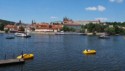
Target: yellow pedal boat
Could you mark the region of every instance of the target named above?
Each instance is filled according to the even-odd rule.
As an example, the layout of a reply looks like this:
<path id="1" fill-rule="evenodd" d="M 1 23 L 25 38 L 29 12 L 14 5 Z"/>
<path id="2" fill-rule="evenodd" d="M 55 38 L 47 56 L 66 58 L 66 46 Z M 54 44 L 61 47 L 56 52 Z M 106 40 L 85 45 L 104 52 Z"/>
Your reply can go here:
<path id="1" fill-rule="evenodd" d="M 96 52 L 96 50 L 86 50 L 86 49 L 82 52 L 85 54 L 95 54 Z"/>
<path id="2" fill-rule="evenodd" d="M 17 55 L 17 59 L 23 59 L 21 58 L 26 59 L 30 59 L 34 58 L 34 54 L 23 54 L 23 58 L 22 55 L 18 56 Z"/>

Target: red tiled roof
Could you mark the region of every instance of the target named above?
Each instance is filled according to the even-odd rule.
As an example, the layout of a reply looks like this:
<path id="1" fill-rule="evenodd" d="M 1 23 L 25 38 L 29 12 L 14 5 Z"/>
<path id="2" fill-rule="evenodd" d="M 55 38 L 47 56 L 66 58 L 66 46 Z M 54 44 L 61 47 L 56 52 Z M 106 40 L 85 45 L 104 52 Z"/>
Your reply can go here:
<path id="1" fill-rule="evenodd" d="M 44 24 L 33 24 L 32 27 L 35 27 L 37 29 L 62 29 L 63 27 L 63 25 L 59 24 L 61 25 L 56 25 Z"/>
<path id="2" fill-rule="evenodd" d="M 59 24 L 61 25 L 52 25 L 45 23 L 43 24 L 34 24 L 30 26 L 37 28 L 35 29 L 62 29 L 63 25 Z"/>
<path id="3" fill-rule="evenodd" d="M 63 25 L 52 25 L 52 29 L 62 29 L 63 27 Z"/>
<path id="4" fill-rule="evenodd" d="M 33 24 L 34 25 L 31 25 L 37 29 L 49 29 L 49 24 Z"/>
<path id="5" fill-rule="evenodd" d="M 3 28 L 17 28 L 17 26 L 15 25 L 7 25 Z"/>

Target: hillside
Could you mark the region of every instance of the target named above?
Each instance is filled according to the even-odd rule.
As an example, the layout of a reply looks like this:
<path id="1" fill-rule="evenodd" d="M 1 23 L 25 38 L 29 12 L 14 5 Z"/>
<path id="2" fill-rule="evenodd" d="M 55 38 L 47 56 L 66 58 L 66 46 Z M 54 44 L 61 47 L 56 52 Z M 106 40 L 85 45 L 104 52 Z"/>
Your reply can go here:
<path id="1" fill-rule="evenodd" d="M 0 30 L 4 30 L 4 26 L 8 24 L 15 24 L 15 22 L 4 20 L 0 19 Z"/>
<path id="2" fill-rule="evenodd" d="M 4 20 L 0 19 L 0 24 L 14 24 L 15 22 Z"/>

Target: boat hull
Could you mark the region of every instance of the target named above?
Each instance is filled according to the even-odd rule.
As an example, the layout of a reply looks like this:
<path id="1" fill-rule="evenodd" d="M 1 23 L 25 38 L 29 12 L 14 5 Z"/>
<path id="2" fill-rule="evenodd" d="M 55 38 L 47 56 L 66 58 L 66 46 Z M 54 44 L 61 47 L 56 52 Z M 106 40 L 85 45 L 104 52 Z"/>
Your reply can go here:
<path id="1" fill-rule="evenodd" d="M 14 37 L 6 37 L 6 39 L 14 39 Z"/>
<path id="2" fill-rule="evenodd" d="M 100 39 L 109 39 L 109 37 L 108 36 L 104 37 L 99 36 Z"/>
<path id="3" fill-rule="evenodd" d="M 23 56 L 21 55 L 16 58 L 18 59 L 22 59 L 22 58 L 26 60 L 27 59 L 33 59 L 34 58 L 34 54 L 23 54 Z"/>
<path id="4" fill-rule="evenodd" d="M 31 37 L 29 34 L 25 33 L 15 33 L 15 36 L 19 37 L 23 37 L 27 38 Z"/>
<path id="5" fill-rule="evenodd" d="M 90 51 L 84 50 L 83 53 L 86 54 L 96 54 L 96 50 L 88 50 Z"/>

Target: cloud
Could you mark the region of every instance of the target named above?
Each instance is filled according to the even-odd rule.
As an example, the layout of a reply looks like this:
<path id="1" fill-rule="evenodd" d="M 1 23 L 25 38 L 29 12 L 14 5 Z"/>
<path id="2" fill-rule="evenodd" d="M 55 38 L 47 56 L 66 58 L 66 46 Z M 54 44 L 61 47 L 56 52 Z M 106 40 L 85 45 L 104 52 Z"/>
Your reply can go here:
<path id="1" fill-rule="evenodd" d="M 53 16 L 49 17 L 52 19 L 57 19 L 59 17 Z"/>
<path id="2" fill-rule="evenodd" d="M 107 18 L 103 18 L 99 17 L 101 18 L 95 18 L 95 20 L 105 21 L 109 20 Z"/>
<path id="3" fill-rule="evenodd" d="M 125 0 L 109 0 L 110 2 L 121 3 Z"/>
<path id="4" fill-rule="evenodd" d="M 104 6 L 100 5 L 99 5 L 96 7 L 92 6 L 94 7 L 89 7 L 85 8 L 85 10 L 90 11 L 101 11 L 102 12 L 106 10 L 106 8 Z"/>
<path id="5" fill-rule="evenodd" d="M 98 11 L 105 11 L 107 9 L 103 6 L 100 5 L 97 7 Z"/>
<path id="6" fill-rule="evenodd" d="M 95 7 L 89 7 L 87 8 L 86 9 L 86 10 L 95 11 L 98 9 Z"/>

